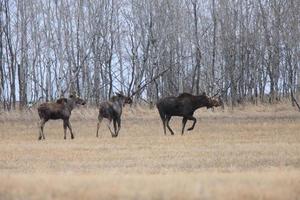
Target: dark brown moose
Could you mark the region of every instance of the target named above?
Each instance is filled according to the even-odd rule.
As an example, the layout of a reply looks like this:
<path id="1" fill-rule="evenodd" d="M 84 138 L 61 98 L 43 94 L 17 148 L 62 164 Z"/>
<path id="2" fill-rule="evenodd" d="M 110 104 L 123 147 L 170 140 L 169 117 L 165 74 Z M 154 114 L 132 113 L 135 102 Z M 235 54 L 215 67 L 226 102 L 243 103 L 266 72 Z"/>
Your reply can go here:
<path id="1" fill-rule="evenodd" d="M 55 102 L 50 102 L 42 103 L 38 108 L 38 113 L 40 118 L 39 131 L 39 140 L 44 139 L 45 139 L 45 137 L 43 131 L 45 123 L 49 120 L 53 120 L 62 119 L 63 121 L 64 135 L 64 139 L 66 139 L 66 135 L 67 127 L 69 128 L 71 136 L 71 139 L 74 139 L 74 135 L 71 126 L 69 119 L 71 115 L 72 110 L 77 106 L 75 105 L 84 105 L 86 102 L 82 99 L 75 95 L 70 95 L 69 98 L 61 98 L 59 99 Z"/>
<path id="2" fill-rule="evenodd" d="M 183 93 L 176 97 L 172 97 L 174 96 L 164 98 L 159 100 L 156 105 L 158 109 L 161 119 L 163 123 L 164 133 L 166 136 L 166 127 L 168 128 L 172 135 L 174 135 L 174 134 L 173 130 L 169 127 L 169 122 L 172 116 L 179 116 L 183 117 L 182 122 L 182 130 L 181 134 L 183 135 L 185 127 L 187 120 L 193 120 L 193 124 L 190 128 L 186 129 L 189 131 L 193 129 L 196 123 L 196 119 L 193 115 L 196 109 L 203 107 L 211 108 L 214 107 L 221 106 L 222 102 L 220 98 L 218 99 L 213 98 L 209 97 L 204 93 L 198 96 L 195 96 L 191 94 L 187 93 Z"/>
<path id="3" fill-rule="evenodd" d="M 98 137 L 98 135 L 100 124 L 104 118 L 108 119 L 109 121 L 108 127 L 111 133 L 112 137 L 117 137 L 121 127 L 121 122 L 122 108 L 126 103 L 128 104 L 132 104 L 132 100 L 131 98 L 119 93 L 115 93 L 117 94 L 109 99 L 111 100 L 100 103 L 98 119 L 96 137 Z M 114 128 L 114 132 L 113 133 L 110 127 L 110 126 L 111 121 L 113 121 Z"/>

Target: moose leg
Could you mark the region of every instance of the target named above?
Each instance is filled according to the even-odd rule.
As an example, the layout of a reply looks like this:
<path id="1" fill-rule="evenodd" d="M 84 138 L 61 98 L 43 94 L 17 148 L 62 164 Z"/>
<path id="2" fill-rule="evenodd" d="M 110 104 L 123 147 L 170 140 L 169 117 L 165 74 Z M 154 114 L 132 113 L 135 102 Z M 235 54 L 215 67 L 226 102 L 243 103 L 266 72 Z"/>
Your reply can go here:
<path id="1" fill-rule="evenodd" d="M 183 117 L 182 122 L 182 136 L 184 133 L 184 131 L 186 123 L 188 119 L 185 117 Z"/>
<path id="2" fill-rule="evenodd" d="M 108 127 L 110 132 L 112 136 L 113 137 L 114 137 L 114 133 L 112 131 L 110 126 L 112 119 L 110 118 L 108 118 L 108 122 L 107 127 Z"/>
<path id="3" fill-rule="evenodd" d="M 117 120 L 115 119 L 113 119 L 114 133 L 113 137 L 117 137 L 118 136 L 117 129 Z"/>
<path id="4" fill-rule="evenodd" d="M 67 120 L 63 120 L 64 136 L 65 141 L 66 139 L 66 134 L 68 125 L 66 124 L 68 124 Z"/>
<path id="5" fill-rule="evenodd" d="M 98 117 L 97 129 L 96 136 L 97 137 L 98 137 L 98 133 L 100 126 L 101 121 L 102 123 L 103 118 L 104 117 Z"/>
<path id="6" fill-rule="evenodd" d="M 71 137 L 71 139 L 74 139 L 74 136 L 71 125 L 69 121 L 69 118 L 67 121 L 67 125 L 70 131 Z"/>
<path id="7" fill-rule="evenodd" d="M 187 129 L 188 131 L 193 130 L 197 120 L 196 119 L 195 117 L 191 116 L 190 116 L 186 118 L 193 121 L 192 127 L 191 127 Z"/>
<path id="8" fill-rule="evenodd" d="M 164 131 L 164 135 L 166 135 L 166 118 L 162 118 L 163 127 Z"/>
<path id="9" fill-rule="evenodd" d="M 117 134 L 118 134 L 121 128 L 121 118 L 118 118 L 117 121 L 117 127 L 118 125 Z"/>
<path id="10" fill-rule="evenodd" d="M 158 108 L 159 114 L 161 118 L 163 126 L 164 131 L 164 135 L 166 135 L 166 116 L 162 109 Z"/>
<path id="11" fill-rule="evenodd" d="M 171 116 L 167 116 L 166 120 L 165 124 L 166 122 L 167 127 L 171 133 L 171 135 L 174 135 L 174 133 L 172 129 L 170 128 L 169 123 L 169 122 L 171 118 Z"/>
<path id="12" fill-rule="evenodd" d="M 41 119 L 39 125 L 39 135 L 38 140 L 45 139 L 44 133 L 43 132 L 44 126 L 46 122 L 46 120 L 45 119 Z"/>
<path id="13" fill-rule="evenodd" d="M 163 122 L 164 133 L 166 136 L 166 119 L 164 119 Z"/>

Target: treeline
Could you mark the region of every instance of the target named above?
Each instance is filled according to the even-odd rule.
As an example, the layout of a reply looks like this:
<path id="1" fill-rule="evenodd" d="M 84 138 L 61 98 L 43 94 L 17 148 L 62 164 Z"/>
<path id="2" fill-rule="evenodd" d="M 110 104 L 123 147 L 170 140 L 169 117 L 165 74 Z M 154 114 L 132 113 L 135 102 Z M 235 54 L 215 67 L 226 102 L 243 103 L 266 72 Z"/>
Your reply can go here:
<path id="1" fill-rule="evenodd" d="M 53 0 L 0 0 L 0 99 L 3 109 L 15 109 L 18 101 L 20 108 L 27 106 L 29 102 L 48 101 L 73 91 L 90 102 L 97 104 L 102 100 L 109 98 L 116 91 L 122 91 L 126 94 L 136 90 L 164 70 L 169 69 L 164 75 L 149 84 L 135 96 L 135 101 L 155 102 L 158 98 L 169 95 L 176 95 L 183 91 L 198 94 L 204 91 L 211 95 L 219 92 L 227 103 L 234 105 L 247 101 L 255 103 L 260 101 L 273 103 L 300 91 L 300 73 L 299 69 L 300 55 L 300 1 L 296 0 L 208 0 Z"/>

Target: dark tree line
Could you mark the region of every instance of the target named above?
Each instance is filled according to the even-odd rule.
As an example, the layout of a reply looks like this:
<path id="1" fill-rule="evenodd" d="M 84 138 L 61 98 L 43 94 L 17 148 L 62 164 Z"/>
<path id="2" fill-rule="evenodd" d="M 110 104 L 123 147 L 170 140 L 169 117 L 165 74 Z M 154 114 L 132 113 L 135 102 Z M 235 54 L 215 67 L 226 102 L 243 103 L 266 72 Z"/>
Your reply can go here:
<path id="1" fill-rule="evenodd" d="M 284 98 L 298 97 L 300 89 L 300 72 L 299 68 L 300 56 L 300 0 L 231 0 L 227 1 L 217 0 L 152 0 L 47 0 L 0 0 L 0 97 L 1 107 L 8 110 L 26 106 L 31 102 L 50 101 L 60 96 L 74 91 L 91 103 L 97 104 L 117 91 L 128 93 L 136 90 L 164 70 L 169 69 L 164 75 L 152 82 L 135 95 L 135 101 L 155 102 L 158 98 L 183 92 L 198 94 L 204 91 L 212 95 L 219 91 L 228 104 L 233 105 L 244 102 L 265 102 L 274 103 Z"/>

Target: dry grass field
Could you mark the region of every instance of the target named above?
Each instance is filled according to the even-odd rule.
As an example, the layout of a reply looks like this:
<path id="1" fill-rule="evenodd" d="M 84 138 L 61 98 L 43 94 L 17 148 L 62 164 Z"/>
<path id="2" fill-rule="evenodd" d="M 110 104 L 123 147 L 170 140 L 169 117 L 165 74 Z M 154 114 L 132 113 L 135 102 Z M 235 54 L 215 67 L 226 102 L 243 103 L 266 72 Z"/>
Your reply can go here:
<path id="1" fill-rule="evenodd" d="M 249 106 L 238 108 L 233 111 L 229 109 L 223 111 L 218 109 L 214 111 L 203 109 L 198 110 L 196 114 L 198 121 L 194 130 L 181 136 L 181 119 L 175 118 L 171 120 L 171 125 L 177 134 L 164 136 L 161 123 L 156 109 L 150 110 L 143 108 L 126 108 L 123 116 L 122 127 L 118 138 L 112 138 L 105 124 L 100 127 L 100 138 L 95 137 L 96 127 L 97 109 L 83 108 L 74 111 L 71 120 L 75 134 L 75 140 L 63 139 L 62 121 L 52 121 L 47 123 L 45 129 L 46 141 L 37 141 L 38 134 L 37 125 L 38 118 L 35 110 L 25 112 L 5 113 L 0 113 L 0 200 L 33 200 L 72 199 L 76 200 L 87 199 L 221 199 L 300 199 L 300 113 L 285 103 L 273 106 Z"/>

